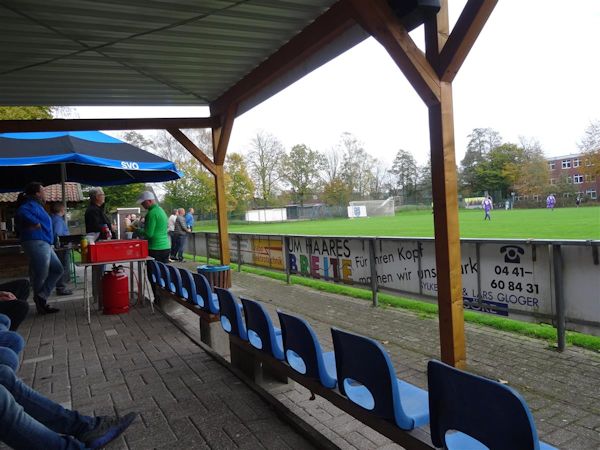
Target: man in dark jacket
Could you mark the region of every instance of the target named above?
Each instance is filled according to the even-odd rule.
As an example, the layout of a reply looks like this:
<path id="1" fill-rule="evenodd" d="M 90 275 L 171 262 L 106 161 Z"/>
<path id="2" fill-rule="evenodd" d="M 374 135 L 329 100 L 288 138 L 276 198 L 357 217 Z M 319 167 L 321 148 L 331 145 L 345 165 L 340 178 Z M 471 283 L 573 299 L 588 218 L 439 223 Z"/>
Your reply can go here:
<path id="1" fill-rule="evenodd" d="M 86 233 L 100 233 L 98 240 L 104 238 L 101 233 L 104 225 L 108 226 L 113 238 L 115 237 L 110 218 L 107 215 L 105 211 L 105 195 L 101 187 L 96 187 L 89 190 L 90 204 L 85 213 Z"/>

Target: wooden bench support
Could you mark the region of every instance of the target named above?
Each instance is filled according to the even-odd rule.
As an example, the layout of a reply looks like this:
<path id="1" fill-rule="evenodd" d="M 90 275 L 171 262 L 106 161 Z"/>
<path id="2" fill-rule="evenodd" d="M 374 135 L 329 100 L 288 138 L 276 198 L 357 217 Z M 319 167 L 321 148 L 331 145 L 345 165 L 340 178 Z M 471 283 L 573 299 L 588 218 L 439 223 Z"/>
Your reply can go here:
<path id="1" fill-rule="evenodd" d="M 247 342 L 240 339 L 234 336 L 229 335 L 229 339 L 231 362 L 232 365 L 240 370 L 255 383 L 261 385 L 272 383 L 277 383 L 288 384 L 289 380 L 285 372 L 281 370 L 281 363 L 272 357 L 272 361 L 259 358 L 254 352 L 247 352 L 248 346 L 259 353 L 263 353 L 253 347 Z"/>
<path id="2" fill-rule="evenodd" d="M 222 355 L 229 355 L 229 345 L 228 334 L 222 328 L 218 315 L 208 313 L 189 303 L 166 289 L 156 286 L 155 295 L 162 299 L 168 299 L 173 301 L 191 311 L 199 317 L 200 341 L 209 346 L 218 353 Z"/>
<path id="3" fill-rule="evenodd" d="M 320 396 L 366 425 L 407 449 L 416 450 L 435 450 L 430 438 L 429 427 L 417 428 L 411 431 L 406 431 L 399 428 L 393 423 L 375 416 L 351 401 L 346 397 L 340 394 L 338 390 L 325 388 L 318 382 L 295 371 L 286 363 L 278 360 L 256 348 L 236 336 L 229 335 L 232 365 L 241 370 L 252 379 L 257 364 L 262 363 L 263 370 L 267 366 L 270 370 L 274 370 L 282 376 L 288 377 L 309 390 L 313 393 Z"/>

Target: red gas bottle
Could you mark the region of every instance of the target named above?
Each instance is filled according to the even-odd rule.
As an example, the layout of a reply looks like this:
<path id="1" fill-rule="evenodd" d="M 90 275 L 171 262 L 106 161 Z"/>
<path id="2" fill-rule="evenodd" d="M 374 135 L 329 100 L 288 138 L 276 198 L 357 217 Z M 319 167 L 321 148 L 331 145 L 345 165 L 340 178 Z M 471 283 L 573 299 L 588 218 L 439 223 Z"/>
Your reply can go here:
<path id="1" fill-rule="evenodd" d="M 129 311 L 129 286 L 128 277 L 122 266 L 113 266 L 113 270 L 105 272 L 102 281 L 103 309 L 103 313 L 107 315 L 125 313 Z"/>

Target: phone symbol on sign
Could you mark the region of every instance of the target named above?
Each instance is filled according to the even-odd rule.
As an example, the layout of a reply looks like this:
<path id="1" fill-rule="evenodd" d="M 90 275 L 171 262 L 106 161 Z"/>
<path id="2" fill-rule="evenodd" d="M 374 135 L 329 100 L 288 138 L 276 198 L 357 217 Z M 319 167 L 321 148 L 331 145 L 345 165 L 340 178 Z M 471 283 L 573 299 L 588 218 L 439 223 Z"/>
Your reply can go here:
<path id="1" fill-rule="evenodd" d="M 520 255 L 524 255 L 524 251 L 521 247 L 517 246 L 507 245 L 509 246 L 504 246 L 500 248 L 500 252 L 505 255 L 504 258 L 505 263 L 511 263 L 520 264 Z"/>

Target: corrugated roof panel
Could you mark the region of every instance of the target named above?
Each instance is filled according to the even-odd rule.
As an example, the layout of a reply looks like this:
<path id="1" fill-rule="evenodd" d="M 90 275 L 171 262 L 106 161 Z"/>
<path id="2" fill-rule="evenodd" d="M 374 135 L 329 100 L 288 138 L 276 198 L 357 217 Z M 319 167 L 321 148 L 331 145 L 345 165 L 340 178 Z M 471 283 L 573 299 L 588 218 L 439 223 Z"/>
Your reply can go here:
<path id="1" fill-rule="evenodd" d="M 183 0 L 165 1 L 143 0 L 4 0 L 0 6 L 0 104 L 98 105 L 103 104 L 188 104 L 207 105 L 261 63 L 330 7 L 334 0 L 284 1 L 271 0 L 211 1 Z"/>

